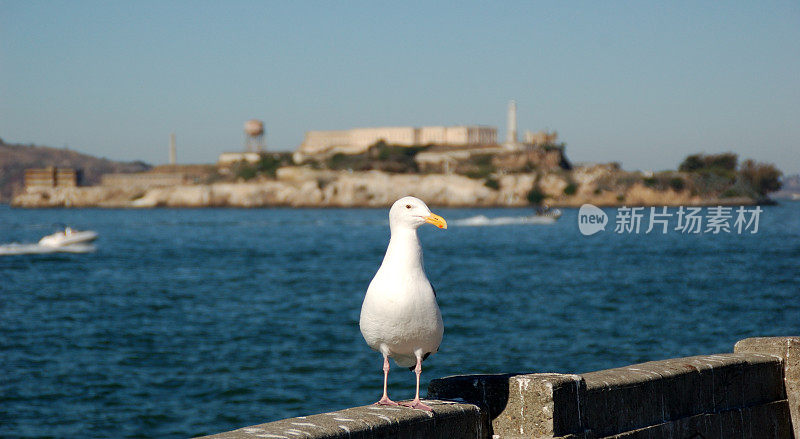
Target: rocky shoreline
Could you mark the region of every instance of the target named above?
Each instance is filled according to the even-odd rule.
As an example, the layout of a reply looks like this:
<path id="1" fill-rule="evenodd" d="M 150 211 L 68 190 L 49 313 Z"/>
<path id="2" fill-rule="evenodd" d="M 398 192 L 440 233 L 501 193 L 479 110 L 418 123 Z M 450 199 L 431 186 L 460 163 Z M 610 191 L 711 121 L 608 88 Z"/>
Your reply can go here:
<path id="1" fill-rule="evenodd" d="M 489 187 L 484 180 L 453 174 L 395 174 L 378 171 L 357 172 L 318 170 L 302 167 L 287 167 L 279 169 L 275 178 L 246 182 L 180 185 L 155 187 L 122 187 L 100 186 L 65 188 L 29 188 L 12 199 L 12 206 L 28 208 L 60 207 L 148 208 L 161 207 L 256 207 L 277 206 L 300 207 L 386 207 L 402 196 L 413 195 L 423 199 L 432 206 L 449 207 L 522 207 L 530 205 L 528 194 L 534 186 L 544 195 L 543 202 L 553 206 L 576 207 L 586 203 L 602 206 L 746 205 L 755 204 L 755 199 L 744 197 L 718 198 L 698 195 L 689 190 L 661 189 L 647 186 L 640 181 L 609 187 L 604 183 L 617 172 L 605 164 L 574 168 L 571 172 L 530 173 L 501 175 L 497 178 L 495 187 Z M 566 190 L 572 184 L 574 191 Z"/>

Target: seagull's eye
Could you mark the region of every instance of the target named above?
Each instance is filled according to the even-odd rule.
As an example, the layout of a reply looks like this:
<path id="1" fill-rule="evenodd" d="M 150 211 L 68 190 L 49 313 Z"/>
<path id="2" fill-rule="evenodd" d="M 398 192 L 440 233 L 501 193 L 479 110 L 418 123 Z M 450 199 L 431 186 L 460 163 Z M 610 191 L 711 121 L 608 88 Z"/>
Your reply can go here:
<path id="1" fill-rule="evenodd" d="M 411 209 L 413 207 L 409 204 L 408 204 L 405 206 L 407 209 Z"/>

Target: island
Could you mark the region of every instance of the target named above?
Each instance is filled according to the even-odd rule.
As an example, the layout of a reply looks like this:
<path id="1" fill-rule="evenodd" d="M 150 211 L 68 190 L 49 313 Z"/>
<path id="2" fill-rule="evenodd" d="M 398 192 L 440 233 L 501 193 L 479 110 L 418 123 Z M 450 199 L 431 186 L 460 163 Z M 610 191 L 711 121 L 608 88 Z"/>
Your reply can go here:
<path id="1" fill-rule="evenodd" d="M 310 154 L 301 147 L 296 153 L 229 153 L 212 165 L 165 165 L 136 170 L 105 173 L 91 185 L 59 184 L 56 178 L 35 182 L 17 190 L 11 201 L 15 207 L 106 207 L 129 208 L 178 207 L 252 207 L 275 206 L 308 207 L 385 207 L 404 195 L 414 195 L 436 207 L 520 207 L 534 205 L 573 207 L 588 203 L 598 206 L 746 205 L 769 202 L 768 194 L 779 189 L 781 173 L 774 165 L 747 160 L 742 161 L 733 153 L 690 155 L 674 170 L 657 172 L 625 171 L 618 163 L 572 164 L 565 154 L 565 144 L 558 142 L 556 133 L 545 133 L 514 145 L 502 144 L 455 145 L 439 144 L 398 144 L 380 140 L 355 150 L 344 151 L 328 147 Z"/>

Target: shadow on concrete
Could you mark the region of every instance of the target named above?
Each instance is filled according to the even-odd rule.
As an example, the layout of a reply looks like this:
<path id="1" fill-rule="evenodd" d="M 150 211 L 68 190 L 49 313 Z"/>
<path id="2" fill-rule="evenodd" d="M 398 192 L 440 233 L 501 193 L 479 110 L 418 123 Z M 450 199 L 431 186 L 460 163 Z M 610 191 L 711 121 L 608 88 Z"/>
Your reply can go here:
<path id="1" fill-rule="evenodd" d="M 485 427 L 489 433 L 489 438 L 493 434 L 492 421 L 504 411 L 509 401 L 509 382 L 512 377 L 527 374 L 522 373 L 488 374 L 464 375 L 451 376 L 433 380 L 429 383 L 427 399 L 447 400 L 477 405 L 481 410 L 482 417 L 485 416 L 484 423 Z"/>

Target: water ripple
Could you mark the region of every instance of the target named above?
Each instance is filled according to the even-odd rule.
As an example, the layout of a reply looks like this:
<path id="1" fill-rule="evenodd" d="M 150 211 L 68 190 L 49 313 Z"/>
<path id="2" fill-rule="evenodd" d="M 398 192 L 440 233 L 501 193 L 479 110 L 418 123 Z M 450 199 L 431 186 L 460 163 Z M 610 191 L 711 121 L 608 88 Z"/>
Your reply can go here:
<path id="1" fill-rule="evenodd" d="M 35 242 L 58 222 L 100 232 L 95 252 L 83 254 L 21 254 L 0 257 L 0 373 L 0 436 L 35 437 L 185 437 L 217 432 L 276 419 L 370 403 L 381 395 L 381 357 L 367 348 L 357 329 L 362 296 L 382 257 L 388 237 L 386 210 L 285 209 L 17 210 L 0 205 L 0 242 Z M 422 228 L 427 273 L 437 288 L 446 328 L 440 352 L 425 362 L 423 381 L 450 374 L 525 371 L 582 372 L 648 360 L 731 350 L 734 341 L 746 337 L 800 333 L 800 227 L 800 203 L 766 208 L 760 233 L 754 236 L 617 235 L 608 233 L 586 238 L 578 234 L 574 209 L 552 225 L 524 224 L 529 212 L 521 209 L 446 209 L 439 212 L 454 225 L 446 231 Z M 413 396 L 413 373 L 393 366 L 389 393 L 399 399 Z"/>

